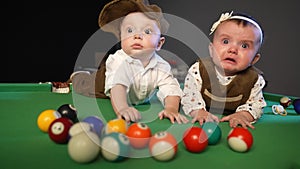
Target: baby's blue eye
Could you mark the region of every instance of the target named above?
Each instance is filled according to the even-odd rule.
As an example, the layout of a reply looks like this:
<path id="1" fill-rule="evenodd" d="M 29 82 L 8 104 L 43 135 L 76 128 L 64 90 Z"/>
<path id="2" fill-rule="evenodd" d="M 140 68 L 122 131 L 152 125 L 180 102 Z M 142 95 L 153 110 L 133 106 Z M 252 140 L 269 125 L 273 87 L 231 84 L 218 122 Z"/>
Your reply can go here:
<path id="1" fill-rule="evenodd" d="M 151 30 L 150 29 L 146 29 L 144 32 L 147 34 L 151 34 Z"/>
<path id="2" fill-rule="evenodd" d="M 223 42 L 223 44 L 228 44 L 229 42 L 229 40 L 228 39 L 224 39 Z"/>
<path id="3" fill-rule="evenodd" d="M 132 33 L 133 31 L 133 29 L 132 28 L 128 28 L 127 31 L 128 33 Z"/>
<path id="4" fill-rule="evenodd" d="M 249 46 L 249 45 L 244 43 L 244 44 L 241 45 L 243 49 L 244 48 L 248 48 Z"/>

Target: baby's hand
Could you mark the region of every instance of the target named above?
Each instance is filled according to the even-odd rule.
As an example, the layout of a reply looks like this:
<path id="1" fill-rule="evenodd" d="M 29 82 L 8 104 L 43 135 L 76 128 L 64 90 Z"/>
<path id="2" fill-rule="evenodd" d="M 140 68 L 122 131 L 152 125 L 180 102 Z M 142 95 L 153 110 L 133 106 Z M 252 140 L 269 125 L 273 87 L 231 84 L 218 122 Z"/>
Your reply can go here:
<path id="1" fill-rule="evenodd" d="M 169 118 L 171 122 L 171 123 L 175 123 L 175 119 L 176 120 L 178 124 L 185 123 L 189 122 L 188 121 L 188 119 L 183 115 L 176 111 L 168 110 L 169 109 L 165 109 L 158 114 L 160 120 L 161 120 L 165 117 Z"/>
<path id="2" fill-rule="evenodd" d="M 141 115 L 139 111 L 138 111 L 133 107 L 127 107 L 122 109 L 121 109 L 118 114 L 118 118 L 122 118 L 127 122 L 131 122 L 129 121 L 135 122 L 139 121 L 141 119 Z"/>
<path id="3" fill-rule="evenodd" d="M 240 125 L 244 128 L 250 127 L 250 128 L 254 129 L 254 126 L 250 123 L 254 120 L 252 116 L 251 114 L 250 116 L 250 113 L 246 111 L 240 111 L 224 117 L 220 120 L 222 122 L 227 121 L 229 122 L 229 126 L 232 127 L 238 127 L 236 126 Z"/>
<path id="4" fill-rule="evenodd" d="M 203 125 L 204 122 L 219 122 L 219 118 L 216 116 L 210 113 L 203 109 L 199 109 L 201 110 L 195 110 L 190 113 L 190 114 L 193 118 L 191 122 L 194 123 L 198 121 L 200 125 Z"/>

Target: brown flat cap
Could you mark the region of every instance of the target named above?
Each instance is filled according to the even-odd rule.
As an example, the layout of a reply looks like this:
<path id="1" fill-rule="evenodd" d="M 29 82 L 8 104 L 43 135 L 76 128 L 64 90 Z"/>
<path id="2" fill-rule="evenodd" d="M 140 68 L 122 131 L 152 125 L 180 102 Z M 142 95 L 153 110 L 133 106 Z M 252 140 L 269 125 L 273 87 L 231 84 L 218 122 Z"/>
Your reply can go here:
<path id="1" fill-rule="evenodd" d="M 150 5 L 148 1 L 146 0 L 113 0 L 104 6 L 99 16 L 98 23 L 101 29 L 106 32 L 109 32 L 114 33 L 119 39 L 120 33 L 120 24 L 122 20 L 122 18 L 129 14 L 129 13 L 138 12 L 142 12 L 149 18 L 157 21 L 157 22 L 162 34 L 164 34 L 168 31 L 169 23 L 164 19 L 161 8 L 156 5 Z"/>

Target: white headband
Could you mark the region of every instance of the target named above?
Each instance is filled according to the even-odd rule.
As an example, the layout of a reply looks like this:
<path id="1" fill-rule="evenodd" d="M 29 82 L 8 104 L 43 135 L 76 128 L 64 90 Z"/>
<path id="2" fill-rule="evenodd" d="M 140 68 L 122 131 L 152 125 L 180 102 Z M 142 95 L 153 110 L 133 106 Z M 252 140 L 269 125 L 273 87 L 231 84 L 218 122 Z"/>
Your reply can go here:
<path id="1" fill-rule="evenodd" d="M 211 31 L 209 35 L 211 35 L 216 29 L 221 22 L 231 19 L 237 19 L 244 20 L 251 23 L 256 27 L 259 29 L 261 39 L 260 37 L 260 43 L 262 43 L 263 37 L 263 33 L 261 28 L 258 23 L 251 19 L 247 17 L 243 16 L 235 15 L 237 16 L 232 16 L 233 11 L 230 13 L 228 13 L 228 12 L 224 14 L 225 13 L 222 13 L 218 21 L 215 22 L 212 26 L 210 30 Z"/>

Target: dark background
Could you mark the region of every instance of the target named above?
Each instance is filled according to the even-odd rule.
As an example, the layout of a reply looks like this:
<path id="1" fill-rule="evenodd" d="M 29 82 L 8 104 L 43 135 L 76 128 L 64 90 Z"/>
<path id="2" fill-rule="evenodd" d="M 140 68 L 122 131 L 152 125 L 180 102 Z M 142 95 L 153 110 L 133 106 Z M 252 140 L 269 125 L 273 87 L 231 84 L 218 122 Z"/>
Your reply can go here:
<path id="1" fill-rule="evenodd" d="M 82 48 L 86 42 L 98 29 L 98 16 L 102 8 L 110 0 L 86 0 L 68 1 L 62 0 L 60 1 L 9 1 L 5 11 L 2 15 L 6 24 L 2 24 L 5 29 L 3 33 L 4 48 L 6 52 L 2 54 L 0 65 L 0 83 L 13 82 L 33 82 L 66 81 L 73 71 L 76 60 Z M 175 15 L 184 19 L 194 24 L 207 35 L 212 24 L 219 16 L 223 11 L 240 11 L 245 12 L 255 17 L 259 22 L 263 28 L 265 33 L 265 40 L 261 52 L 263 58 L 255 65 L 264 71 L 268 85 L 264 91 L 280 94 L 296 96 L 300 96 L 299 85 L 300 87 L 299 70 L 299 42 L 300 38 L 299 13 L 300 8 L 296 0 L 275 1 L 263 0 L 206 0 L 202 1 L 194 0 L 150 0 L 151 3 L 157 4 L 162 8 L 164 13 Z M 173 46 L 179 56 L 183 56 L 182 59 L 192 62 L 195 59 L 181 48 Z M 172 43 L 171 42 L 164 44 L 168 49 L 172 48 Z M 94 55 L 86 58 L 94 62 Z"/>

